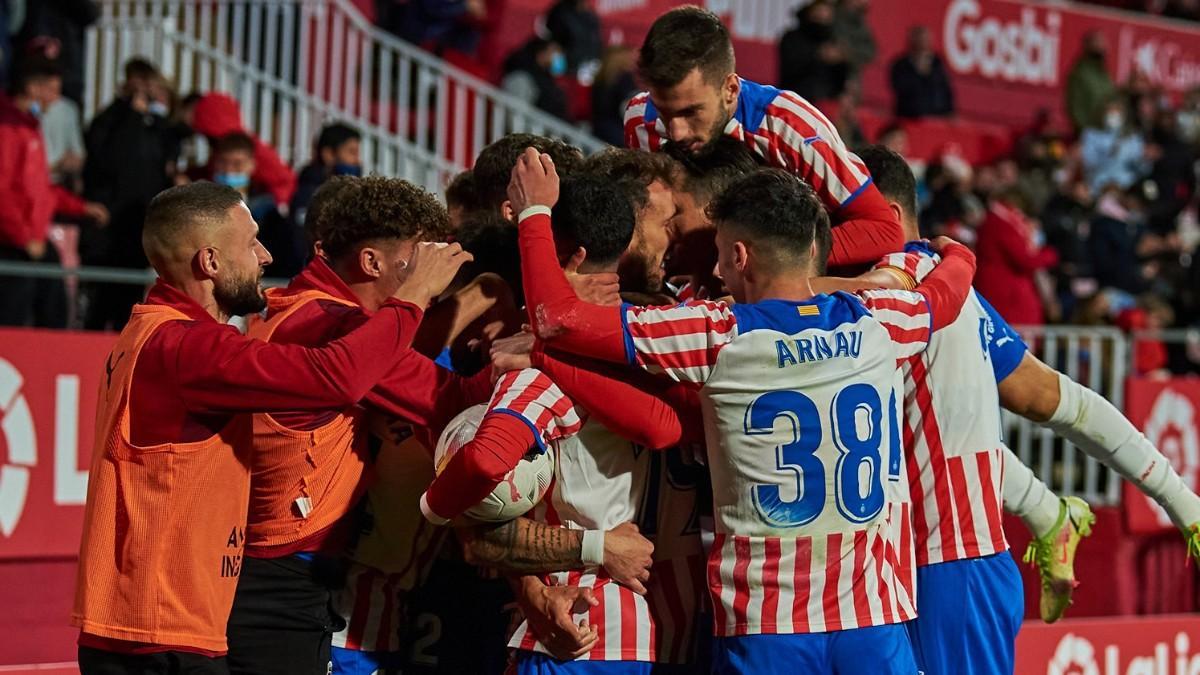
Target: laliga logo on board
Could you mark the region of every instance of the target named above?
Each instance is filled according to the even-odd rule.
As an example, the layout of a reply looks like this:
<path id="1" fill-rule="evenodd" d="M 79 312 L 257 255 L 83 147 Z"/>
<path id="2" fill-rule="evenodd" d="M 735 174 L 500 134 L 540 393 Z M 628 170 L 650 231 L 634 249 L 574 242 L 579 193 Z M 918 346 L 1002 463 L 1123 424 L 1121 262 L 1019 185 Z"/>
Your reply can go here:
<path id="1" fill-rule="evenodd" d="M 1144 425 L 1144 432 L 1148 440 L 1160 449 L 1170 463 L 1180 474 L 1186 487 L 1196 490 L 1196 478 L 1200 471 L 1200 437 L 1197 430 L 1196 410 L 1189 398 L 1167 387 L 1156 398 Z M 1151 500 L 1147 500 L 1164 526 L 1171 524 L 1164 510 Z"/>
<path id="2" fill-rule="evenodd" d="M 1126 80 L 1135 70 L 1146 75 L 1152 82 L 1176 91 L 1185 91 L 1200 85 L 1200 62 L 1193 56 L 1190 60 L 1177 42 L 1153 37 L 1138 43 L 1136 32 L 1133 28 L 1126 26 L 1121 31 L 1119 37 L 1118 64 L 1118 78 L 1122 81 Z"/>
<path id="3" fill-rule="evenodd" d="M 1191 655 L 1188 634 L 1178 631 L 1174 637 L 1174 655 L 1171 654 L 1170 643 L 1161 640 L 1153 645 L 1152 654 L 1137 655 L 1122 661 L 1120 645 L 1110 644 L 1104 647 L 1102 668 L 1096 649 L 1088 639 L 1068 632 L 1060 641 L 1046 670 L 1046 675 L 1200 675 L 1200 654 Z"/>
<path id="4" fill-rule="evenodd" d="M 981 17 L 982 9 L 978 0 L 954 0 L 947 10 L 944 22 L 943 43 L 947 60 L 953 70 L 962 73 L 978 72 L 982 76 L 1006 81 L 1051 86 L 1058 83 L 1061 18 L 1059 12 L 1025 7 L 1021 8 L 1019 21 L 1004 21 L 992 16 Z M 1039 15 L 1044 12 L 1044 23 L 1039 22 Z"/>
<path id="5" fill-rule="evenodd" d="M 23 512 L 30 481 L 30 468 L 37 465 L 36 437 L 30 409 L 21 391 L 23 377 L 7 360 L 0 359 L 0 431 L 7 453 L 4 463 L 0 465 L 0 533 L 7 537 L 12 534 Z"/>

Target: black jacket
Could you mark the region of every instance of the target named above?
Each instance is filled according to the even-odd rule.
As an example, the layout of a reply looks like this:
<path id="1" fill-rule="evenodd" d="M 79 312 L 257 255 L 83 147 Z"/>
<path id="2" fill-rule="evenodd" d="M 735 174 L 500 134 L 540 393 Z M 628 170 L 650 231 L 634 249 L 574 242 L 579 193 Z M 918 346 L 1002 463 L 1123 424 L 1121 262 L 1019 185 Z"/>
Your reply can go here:
<path id="1" fill-rule="evenodd" d="M 948 116 L 954 113 L 954 98 L 948 74 L 940 57 L 935 54 L 929 73 L 923 74 L 918 71 L 910 57 L 906 54 L 898 58 L 892 63 L 890 76 L 893 93 L 895 97 L 895 111 L 898 118 L 916 118 L 930 116 Z"/>

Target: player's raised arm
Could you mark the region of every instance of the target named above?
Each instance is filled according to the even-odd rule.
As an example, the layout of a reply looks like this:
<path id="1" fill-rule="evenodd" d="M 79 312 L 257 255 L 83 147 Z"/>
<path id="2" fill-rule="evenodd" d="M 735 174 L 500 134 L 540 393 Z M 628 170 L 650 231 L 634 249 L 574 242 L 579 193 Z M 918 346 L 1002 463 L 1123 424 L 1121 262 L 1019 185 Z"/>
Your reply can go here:
<path id="1" fill-rule="evenodd" d="M 509 194 L 513 210 L 518 212 L 523 279 L 531 325 L 539 338 L 564 351 L 607 361 L 632 363 L 682 381 L 703 382 L 715 360 L 715 354 L 733 335 L 735 323 L 732 313 L 723 303 L 696 303 L 667 308 L 607 307 L 581 301 L 568 282 L 559 264 L 551 226 L 551 209 L 558 199 L 558 180 L 551 159 L 530 148 L 514 168 Z"/>

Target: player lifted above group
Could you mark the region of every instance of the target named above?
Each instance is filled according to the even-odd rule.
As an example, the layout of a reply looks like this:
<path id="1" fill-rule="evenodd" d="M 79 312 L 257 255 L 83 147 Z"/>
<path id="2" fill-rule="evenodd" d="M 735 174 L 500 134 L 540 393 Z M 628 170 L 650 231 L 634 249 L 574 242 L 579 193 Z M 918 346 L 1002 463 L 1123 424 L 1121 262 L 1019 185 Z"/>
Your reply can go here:
<path id="1" fill-rule="evenodd" d="M 270 259 L 238 194 L 206 183 L 167 190 L 149 206 L 144 247 L 161 278 L 118 340 L 101 397 L 75 608 L 83 673 L 502 673 L 633 673 L 1011 674 L 1024 594 L 1001 524 L 1004 509 L 1024 518 L 1034 537 L 1027 557 L 1041 571 L 1041 617 L 1057 621 L 1071 600 L 1075 549 L 1095 520 L 1081 499 L 1057 497 L 1003 445 L 1000 406 L 1044 425 L 1122 475 L 1162 505 L 1200 556 L 1200 502 L 1155 448 L 1108 401 L 1032 357 L 1018 334 L 971 287 L 975 256 L 953 240 L 920 238 L 914 177 L 902 158 L 877 146 L 850 153 L 824 115 L 796 94 L 740 79 L 726 27 L 707 10 L 682 6 L 659 17 L 645 38 L 637 65 L 648 90 L 630 100 L 625 123 L 628 146 L 585 157 L 574 147 L 543 137 L 517 133 L 493 142 L 447 190 L 449 211 L 424 191 L 396 178 L 333 178 L 319 190 L 305 220 L 314 257 L 288 287 L 263 294 L 257 282 Z M 246 336 L 223 322 L 251 313 Z M 519 609 L 510 629 L 501 608 L 509 598 Z"/>

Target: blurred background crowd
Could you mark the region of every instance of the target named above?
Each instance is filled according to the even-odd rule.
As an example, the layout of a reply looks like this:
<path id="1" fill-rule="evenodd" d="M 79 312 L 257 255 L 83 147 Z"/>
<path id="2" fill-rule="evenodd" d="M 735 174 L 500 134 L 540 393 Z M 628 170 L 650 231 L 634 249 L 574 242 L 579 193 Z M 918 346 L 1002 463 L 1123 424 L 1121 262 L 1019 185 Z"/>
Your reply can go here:
<path id="1" fill-rule="evenodd" d="M 1171 97 L 1136 70 L 1124 81 L 1113 81 L 1109 43 L 1101 32 L 1086 35 L 1065 81 L 1065 111 L 1030 111 L 1033 122 L 1010 128 L 997 151 L 969 154 L 954 140 L 913 139 L 920 120 L 956 118 L 955 84 L 928 26 L 906 26 L 907 49 L 885 65 L 895 104 L 891 111 L 862 107 L 862 69 L 880 58 L 869 22 L 870 0 L 812 0 L 796 9 L 793 26 L 778 40 L 778 86 L 795 91 L 823 108 L 851 148 L 878 141 L 906 156 L 919 177 L 922 223 L 927 235 L 947 234 L 977 249 L 977 287 L 1014 325 L 1077 324 L 1139 332 L 1200 327 L 1200 266 L 1194 261 L 1200 238 L 1195 164 L 1200 154 L 1200 91 Z M 70 248 L 81 264 L 145 270 L 139 232 L 146 203 L 162 188 L 188 180 L 211 179 L 242 190 L 275 259 L 267 275 L 285 279 L 304 264 L 303 217 L 315 188 L 332 175 L 362 173 L 359 130 L 340 123 L 321 128 L 304 166 L 288 166 L 270 146 L 248 132 L 236 100 L 223 93 L 175 91 L 171 75 L 143 57 L 126 62 L 119 90 L 93 119 L 81 119 L 84 71 L 84 31 L 100 12 L 91 0 L 0 0 L 0 74 L 7 94 L 0 99 L 0 261 L 58 263 L 63 247 L 50 245 L 49 223 L 78 224 L 78 241 Z M 589 0 L 550 2 L 527 39 L 509 53 L 496 53 L 500 0 L 374 0 L 374 20 L 379 26 L 554 116 L 584 127 L 607 143 L 623 144 L 623 104 L 639 89 L 633 75 L 636 53 L 624 43 L 602 38 L 602 22 Z M 143 289 L 126 284 L 87 283 L 68 294 L 61 279 L 2 277 L 0 324 L 119 329 Z M 1133 366 L 1138 373 L 1192 372 L 1200 369 L 1200 346 L 1193 341 L 1157 342 L 1152 336 L 1137 343 Z M 1189 20 L 1200 20 L 1200 0 L 1112 0 L 1095 4 Z M 934 152 L 910 153 L 916 140 Z"/>

